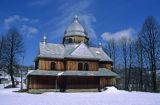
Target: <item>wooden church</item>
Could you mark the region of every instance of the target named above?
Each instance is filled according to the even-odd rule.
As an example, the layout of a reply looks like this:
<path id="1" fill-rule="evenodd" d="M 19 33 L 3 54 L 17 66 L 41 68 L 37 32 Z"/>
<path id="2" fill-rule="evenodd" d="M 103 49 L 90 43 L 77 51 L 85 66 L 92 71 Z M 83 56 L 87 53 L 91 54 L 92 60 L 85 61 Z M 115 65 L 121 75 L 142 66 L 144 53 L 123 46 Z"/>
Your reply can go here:
<path id="1" fill-rule="evenodd" d="M 44 36 L 42 42 L 40 42 L 39 47 L 39 53 L 36 57 L 35 62 L 35 69 L 28 73 L 27 78 L 27 88 L 30 89 L 57 89 L 61 91 L 65 91 L 67 89 L 90 89 L 94 88 L 101 89 L 107 86 L 111 86 L 116 85 L 116 78 L 118 75 L 112 71 L 111 72 L 112 67 L 112 63 L 113 63 L 111 59 L 103 50 L 100 44 L 98 48 L 96 47 L 90 47 L 88 41 L 89 43 L 89 38 L 87 33 L 86 31 L 80 23 L 77 16 L 75 16 L 72 22 L 65 31 L 62 44 L 58 44 L 48 43 L 47 40 L 46 36 Z"/>

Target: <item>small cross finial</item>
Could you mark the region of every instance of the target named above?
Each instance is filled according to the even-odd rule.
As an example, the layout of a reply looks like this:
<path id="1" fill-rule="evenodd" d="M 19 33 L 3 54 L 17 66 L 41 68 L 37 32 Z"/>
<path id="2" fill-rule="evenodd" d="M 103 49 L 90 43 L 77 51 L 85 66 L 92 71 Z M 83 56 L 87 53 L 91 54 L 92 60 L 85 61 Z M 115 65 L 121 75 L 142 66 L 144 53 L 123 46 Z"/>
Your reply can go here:
<path id="1" fill-rule="evenodd" d="M 100 48 L 102 48 L 102 43 L 100 41 L 98 44 L 99 49 Z"/>
<path id="2" fill-rule="evenodd" d="M 46 33 L 44 33 L 43 39 L 46 39 Z"/>
<path id="3" fill-rule="evenodd" d="M 43 38 L 42 43 L 45 44 L 47 43 L 47 39 L 46 34 L 45 32 Z"/>
<path id="4" fill-rule="evenodd" d="M 75 15 L 73 20 L 74 22 L 78 22 L 78 17 L 79 16 Z"/>

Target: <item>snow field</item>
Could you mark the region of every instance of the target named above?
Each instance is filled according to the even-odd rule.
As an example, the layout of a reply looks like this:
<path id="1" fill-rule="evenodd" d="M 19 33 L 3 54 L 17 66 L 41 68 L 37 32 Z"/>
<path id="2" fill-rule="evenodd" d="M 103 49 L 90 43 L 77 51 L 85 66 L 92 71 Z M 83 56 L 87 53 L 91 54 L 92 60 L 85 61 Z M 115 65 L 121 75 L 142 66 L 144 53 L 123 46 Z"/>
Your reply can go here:
<path id="1" fill-rule="evenodd" d="M 14 92 L 12 91 L 16 91 L 19 88 L 9 89 L 0 89 L 0 105 L 160 105 L 160 94 L 158 93 L 154 93 L 136 92 L 130 92 L 119 90 L 113 87 L 109 87 L 106 91 L 102 92 L 90 92 L 72 93 L 62 93 L 48 92 L 41 94 L 36 94 L 20 93 Z"/>

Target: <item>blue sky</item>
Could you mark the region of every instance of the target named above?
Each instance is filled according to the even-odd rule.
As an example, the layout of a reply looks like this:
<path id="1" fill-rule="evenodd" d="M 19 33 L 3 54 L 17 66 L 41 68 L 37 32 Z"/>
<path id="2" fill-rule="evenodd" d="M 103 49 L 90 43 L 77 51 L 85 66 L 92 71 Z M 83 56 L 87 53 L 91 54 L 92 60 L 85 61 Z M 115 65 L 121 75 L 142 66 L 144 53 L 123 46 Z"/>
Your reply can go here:
<path id="1" fill-rule="evenodd" d="M 30 65 L 34 64 L 33 61 L 38 52 L 38 46 L 45 32 L 49 43 L 50 42 L 55 43 L 62 43 L 63 34 L 65 30 L 72 20 L 74 15 L 78 15 L 80 21 L 84 26 L 89 34 L 90 39 L 95 42 L 99 40 L 107 40 L 108 37 L 112 36 L 117 38 L 122 35 L 133 37 L 138 33 L 146 17 L 151 15 L 155 17 L 159 23 L 160 21 L 160 0 L 0 0 L 0 31 L 1 35 L 4 34 L 7 29 L 12 26 L 16 26 L 23 36 L 24 37 L 25 47 L 26 48 L 24 62 L 25 65 Z"/>

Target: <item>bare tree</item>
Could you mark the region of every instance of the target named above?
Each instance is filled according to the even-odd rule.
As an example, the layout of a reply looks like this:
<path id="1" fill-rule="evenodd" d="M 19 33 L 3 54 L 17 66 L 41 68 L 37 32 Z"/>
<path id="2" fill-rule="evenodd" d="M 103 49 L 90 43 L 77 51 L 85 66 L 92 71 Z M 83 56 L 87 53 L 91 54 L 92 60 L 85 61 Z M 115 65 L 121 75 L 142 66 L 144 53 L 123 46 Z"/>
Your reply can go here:
<path id="1" fill-rule="evenodd" d="M 108 40 L 107 43 L 107 52 L 110 58 L 112 58 L 112 51 L 111 44 L 111 40 Z"/>
<path id="2" fill-rule="evenodd" d="M 16 28 L 10 28 L 7 33 L 5 39 L 5 45 L 3 46 L 5 49 L 4 56 L 4 60 L 7 65 L 8 69 L 8 72 L 11 78 L 12 83 L 12 87 L 15 87 L 14 74 L 14 67 L 18 62 L 20 55 L 23 54 L 24 50 L 23 38 L 22 37 L 19 32 L 18 32 Z"/>
<path id="3" fill-rule="evenodd" d="M 3 42 L 3 38 L 1 36 L 0 39 L 0 63 L 2 59 L 1 60 L 2 54 Z"/>
<path id="4" fill-rule="evenodd" d="M 3 57 L 4 47 L 3 49 L 4 43 L 4 37 L 2 35 L 0 38 L 0 71 L 3 67 L 2 63 L 3 61 Z"/>
<path id="5" fill-rule="evenodd" d="M 148 55 L 150 70 L 151 70 L 152 86 L 152 90 L 156 92 L 157 91 L 156 76 L 157 63 L 158 61 L 160 40 L 160 33 L 159 26 L 157 22 L 154 17 L 150 16 L 145 20 L 145 21 L 142 27 L 142 29 L 140 33 L 140 37 L 142 41 L 143 47 Z"/>
<path id="6" fill-rule="evenodd" d="M 126 37 L 122 37 L 120 42 L 121 42 L 122 53 L 122 57 L 124 66 L 125 76 L 124 74 L 125 82 L 125 90 L 128 90 L 128 76 L 127 63 L 127 59 L 128 55 L 127 57 L 128 53 L 128 47 L 127 42 L 128 44 L 128 39 Z"/>
<path id="7" fill-rule="evenodd" d="M 140 38 L 138 38 L 135 45 L 136 51 L 137 60 L 138 64 L 137 66 L 139 70 L 140 76 L 139 74 L 140 80 L 140 89 L 142 92 L 143 88 L 143 71 L 144 65 L 143 67 L 144 63 L 143 64 L 144 56 L 144 51 L 142 46 L 142 42 Z"/>
<path id="8" fill-rule="evenodd" d="M 116 66 L 116 42 L 114 38 L 111 38 L 111 39 L 107 41 L 107 52 L 113 61 L 113 70 L 115 70 Z"/>
<path id="9" fill-rule="evenodd" d="M 131 72 L 133 64 L 132 65 L 133 61 L 133 47 L 134 43 L 132 39 L 127 40 L 129 41 L 129 63 L 128 76 L 128 84 L 127 82 L 128 86 L 130 86 L 131 74 Z"/>

